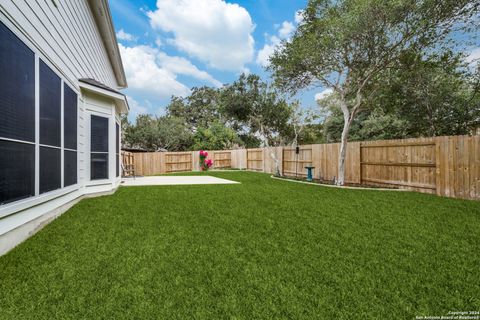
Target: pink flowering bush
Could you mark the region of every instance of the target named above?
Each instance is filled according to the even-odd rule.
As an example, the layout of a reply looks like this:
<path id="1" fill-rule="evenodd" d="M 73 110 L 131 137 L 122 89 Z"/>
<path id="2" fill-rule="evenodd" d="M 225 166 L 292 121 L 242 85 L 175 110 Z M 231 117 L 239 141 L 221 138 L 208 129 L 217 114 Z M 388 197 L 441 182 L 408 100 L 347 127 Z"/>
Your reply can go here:
<path id="1" fill-rule="evenodd" d="M 210 159 L 207 160 L 206 158 L 208 157 L 208 152 L 202 150 L 199 152 L 200 160 L 200 169 L 203 171 L 208 171 L 209 168 L 213 165 L 213 161 Z"/>

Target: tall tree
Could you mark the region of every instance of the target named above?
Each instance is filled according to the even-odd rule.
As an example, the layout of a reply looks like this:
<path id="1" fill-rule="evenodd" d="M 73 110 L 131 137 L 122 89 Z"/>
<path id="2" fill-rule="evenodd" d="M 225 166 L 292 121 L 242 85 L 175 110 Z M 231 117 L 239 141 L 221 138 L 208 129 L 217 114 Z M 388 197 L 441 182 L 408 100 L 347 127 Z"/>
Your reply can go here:
<path id="1" fill-rule="evenodd" d="M 126 146 L 145 149 L 151 151 L 156 151 L 160 149 L 166 149 L 170 151 L 182 151 L 191 149 L 193 145 L 193 135 L 189 128 L 185 123 L 185 119 L 172 116 L 155 117 L 150 115 L 138 115 L 135 125 L 126 124 L 124 134 L 124 143 Z"/>
<path id="2" fill-rule="evenodd" d="M 424 52 L 428 49 L 432 50 L 451 40 L 451 32 L 460 28 L 471 28 L 471 26 L 463 23 L 478 13 L 480 5 L 478 1 L 458 0 L 383 0 L 309 0 L 307 7 L 303 12 L 303 21 L 291 40 L 283 44 L 270 59 L 270 67 L 277 85 L 282 89 L 293 93 L 308 86 L 315 85 L 332 88 L 338 96 L 339 107 L 343 115 L 343 125 L 338 163 L 339 173 L 337 184 L 342 186 L 345 182 L 345 162 L 350 126 L 370 95 L 374 94 L 382 80 L 380 75 L 389 68 L 397 67 L 401 56 L 407 51 Z"/>
<path id="3" fill-rule="evenodd" d="M 235 130 L 251 137 L 259 137 L 264 143 L 273 144 L 280 141 L 288 132 L 288 123 L 292 113 L 292 106 L 273 89 L 257 75 L 252 74 L 248 75 L 242 74 L 238 80 L 227 86 L 222 90 L 221 97 L 221 104 L 222 112 Z"/>
<path id="4" fill-rule="evenodd" d="M 215 121 L 207 128 L 199 128 L 194 136 L 194 150 L 221 150 L 232 149 L 242 144 L 242 142 L 234 130 L 225 126 L 224 124 L 219 121 Z"/>
<path id="5" fill-rule="evenodd" d="M 193 87 L 190 95 L 187 98 L 173 97 L 170 103 L 167 107 L 167 114 L 176 117 L 185 119 L 186 122 L 194 133 L 199 128 L 206 128 L 215 121 L 222 121 L 222 116 L 219 109 L 218 100 L 219 90 L 217 89 L 204 86 L 205 87 Z"/>
<path id="6" fill-rule="evenodd" d="M 447 52 L 440 56 L 434 55 L 427 58 L 421 57 L 415 54 L 404 56 L 401 60 L 402 68 L 389 69 L 382 73 L 382 82 L 371 99 L 365 101 L 365 111 L 359 114 L 352 123 L 350 131 L 350 140 L 368 140 L 410 138 L 428 136 L 453 135 L 462 135 L 471 133 L 473 129 L 480 126 L 480 78 L 471 65 L 466 64 L 464 56 L 459 53 Z M 328 142 L 338 142 L 341 138 L 343 119 L 341 111 L 336 108 L 336 96 L 332 95 L 318 102 L 321 108 L 327 112 L 325 124 L 325 134 Z"/>

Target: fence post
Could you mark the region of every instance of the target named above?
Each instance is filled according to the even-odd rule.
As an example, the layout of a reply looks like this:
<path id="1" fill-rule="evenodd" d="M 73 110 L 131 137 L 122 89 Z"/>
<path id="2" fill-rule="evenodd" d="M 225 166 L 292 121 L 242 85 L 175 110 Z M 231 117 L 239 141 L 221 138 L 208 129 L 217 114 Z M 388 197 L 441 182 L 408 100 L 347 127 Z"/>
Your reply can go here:
<path id="1" fill-rule="evenodd" d="M 359 142 L 359 183 L 362 184 L 362 142 Z"/>

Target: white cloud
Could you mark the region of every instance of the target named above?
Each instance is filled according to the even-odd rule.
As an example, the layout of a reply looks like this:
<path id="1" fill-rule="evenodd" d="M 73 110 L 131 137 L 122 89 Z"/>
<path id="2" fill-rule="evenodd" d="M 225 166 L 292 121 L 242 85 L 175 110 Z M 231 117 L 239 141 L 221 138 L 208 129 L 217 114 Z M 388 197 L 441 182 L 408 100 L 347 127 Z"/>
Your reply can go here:
<path id="1" fill-rule="evenodd" d="M 480 47 L 472 50 L 468 56 L 466 57 L 466 61 L 471 64 L 473 64 L 477 61 L 480 61 Z"/>
<path id="2" fill-rule="evenodd" d="M 263 48 L 259 50 L 256 60 L 257 64 L 262 65 L 260 66 L 266 67 L 270 64 L 270 60 L 269 62 L 270 57 L 274 52 L 276 48 L 276 44 L 265 44 Z"/>
<path id="3" fill-rule="evenodd" d="M 237 4 L 227 3 L 222 0 L 157 0 L 157 10 L 147 12 L 151 25 L 155 29 L 172 33 L 173 37 L 170 41 L 180 50 L 207 63 L 214 68 L 225 70 L 241 71 L 245 64 L 252 61 L 254 54 L 254 39 L 252 35 L 254 25 L 248 11 Z"/>
<path id="4" fill-rule="evenodd" d="M 296 24 L 300 25 L 301 24 L 302 24 L 304 19 L 303 14 L 303 10 L 298 10 L 297 12 L 296 10 L 295 16 L 295 20 Z"/>
<path id="5" fill-rule="evenodd" d="M 140 105 L 137 100 L 136 100 L 132 97 L 127 95 L 126 98 L 127 98 L 130 109 L 129 116 L 132 120 L 136 118 L 139 115 L 148 113 L 148 109 L 145 107 Z"/>
<path id="6" fill-rule="evenodd" d="M 120 51 L 122 58 L 128 83 L 130 88 L 149 93 L 161 98 L 170 97 L 171 95 L 184 96 L 188 95 L 190 91 L 188 87 L 176 80 L 176 75 L 159 65 L 157 61 L 157 57 L 159 50 L 147 46 L 125 47 L 121 44 L 119 44 Z"/>
<path id="7" fill-rule="evenodd" d="M 322 91 L 316 94 L 315 97 L 315 101 L 318 101 L 323 99 L 327 97 L 333 93 L 333 89 L 331 88 L 327 88 Z"/>
<path id="8" fill-rule="evenodd" d="M 144 45 L 131 47 L 126 47 L 119 43 L 120 51 L 124 65 L 128 83 L 130 88 L 162 98 L 167 98 L 172 95 L 181 96 L 185 96 L 190 93 L 190 89 L 176 79 L 178 74 L 189 76 L 209 83 L 217 87 L 223 86 L 221 82 L 217 80 L 208 73 L 199 69 L 188 60 L 182 57 L 170 56 L 156 48 Z"/>
<path id="9" fill-rule="evenodd" d="M 190 76 L 195 78 L 199 80 L 203 80 L 210 83 L 216 87 L 221 87 L 223 84 L 208 73 L 204 71 L 200 70 L 188 60 L 182 57 L 174 56 L 176 57 L 170 56 L 160 51 L 157 56 L 160 65 L 165 69 L 175 74 L 180 74 Z"/>
<path id="10" fill-rule="evenodd" d="M 158 36 L 155 41 L 155 43 L 159 48 L 163 45 L 162 41 Z"/>
<path id="11" fill-rule="evenodd" d="M 282 24 L 280 29 L 279 30 L 278 34 L 281 39 L 286 39 L 290 38 L 294 31 L 295 31 L 295 27 L 293 23 L 286 21 L 285 20 Z"/>
<path id="12" fill-rule="evenodd" d="M 294 32 L 296 27 L 293 23 L 288 21 L 284 21 L 279 27 L 278 34 L 272 36 L 266 35 L 267 40 L 263 48 L 258 51 L 256 59 L 256 63 L 263 67 L 267 67 L 270 63 L 269 59 L 272 54 L 280 47 L 282 40 L 289 41 Z"/>
<path id="13" fill-rule="evenodd" d="M 121 40 L 130 41 L 135 41 L 138 39 L 132 35 L 126 32 L 122 29 L 120 29 L 116 34 L 117 38 Z"/>

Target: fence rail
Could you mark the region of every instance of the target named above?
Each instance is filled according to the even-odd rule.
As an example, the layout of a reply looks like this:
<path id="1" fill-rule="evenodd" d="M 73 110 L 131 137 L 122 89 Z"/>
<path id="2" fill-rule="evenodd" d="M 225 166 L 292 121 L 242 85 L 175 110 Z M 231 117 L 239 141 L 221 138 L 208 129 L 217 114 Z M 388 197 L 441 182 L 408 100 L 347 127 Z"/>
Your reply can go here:
<path id="1" fill-rule="evenodd" d="M 384 186 L 389 186 L 443 196 L 470 199 L 480 199 L 480 135 L 475 136 L 457 136 L 361 142 L 350 142 L 347 147 L 346 170 L 346 183 Z M 278 147 L 213 151 L 209 151 L 209 159 L 213 160 L 215 169 L 236 168 L 275 174 L 277 160 L 280 172 L 287 176 L 305 176 L 305 165 L 314 166 L 314 178 L 321 180 L 334 180 L 338 175 L 338 157 L 340 144 L 317 144 L 300 146 L 298 155 L 293 147 Z M 151 175 L 171 172 L 196 171 L 200 170 L 198 152 L 168 152 L 164 153 L 137 153 L 133 155 L 137 174 L 142 175 Z"/>

